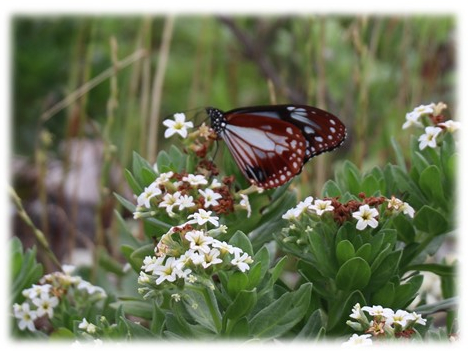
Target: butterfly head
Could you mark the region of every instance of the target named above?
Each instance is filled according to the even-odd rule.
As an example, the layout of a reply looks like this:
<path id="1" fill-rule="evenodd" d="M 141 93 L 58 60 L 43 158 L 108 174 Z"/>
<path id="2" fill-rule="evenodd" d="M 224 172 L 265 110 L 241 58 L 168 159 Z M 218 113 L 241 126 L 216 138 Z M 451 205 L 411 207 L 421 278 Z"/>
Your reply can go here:
<path id="1" fill-rule="evenodd" d="M 207 107 L 206 110 L 207 114 L 210 119 L 212 128 L 216 133 L 219 137 L 224 131 L 226 126 L 226 119 L 224 113 L 220 110 L 216 108 L 211 107 Z"/>

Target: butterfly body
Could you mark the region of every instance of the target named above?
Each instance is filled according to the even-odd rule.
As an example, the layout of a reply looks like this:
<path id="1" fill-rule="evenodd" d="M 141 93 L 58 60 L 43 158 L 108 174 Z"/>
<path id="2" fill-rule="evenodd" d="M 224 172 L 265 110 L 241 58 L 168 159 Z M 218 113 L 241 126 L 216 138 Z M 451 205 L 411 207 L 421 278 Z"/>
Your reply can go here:
<path id="1" fill-rule="evenodd" d="M 282 185 L 301 172 L 303 165 L 311 158 L 323 152 L 332 150 L 342 144 L 346 136 L 346 130 L 343 124 L 336 116 L 317 108 L 304 105 L 273 105 L 271 106 L 258 106 L 239 108 L 225 112 L 211 107 L 206 108 L 207 113 L 211 120 L 211 126 L 219 138 L 225 141 L 235 161 L 247 179 L 252 183 L 260 187 L 268 189 Z"/>

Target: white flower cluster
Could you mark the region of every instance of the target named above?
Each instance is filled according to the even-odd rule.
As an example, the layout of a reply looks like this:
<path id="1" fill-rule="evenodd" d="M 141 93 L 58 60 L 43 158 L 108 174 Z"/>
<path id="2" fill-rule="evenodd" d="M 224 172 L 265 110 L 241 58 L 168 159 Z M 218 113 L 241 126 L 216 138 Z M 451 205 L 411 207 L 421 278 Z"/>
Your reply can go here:
<path id="1" fill-rule="evenodd" d="M 143 192 L 137 196 L 137 206 L 134 215 L 135 220 L 146 216 L 152 216 L 156 214 L 155 209 L 164 209 L 171 218 L 176 215 L 175 210 L 181 211 L 186 210 L 192 211 L 196 209 L 200 198 L 203 198 L 203 208 L 208 209 L 220 205 L 219 200 L 224 197 L 220 192 L 223 185 L 219 180 L 215 178 L 209 183 L 205 176 L 198 174 L 188 174 L 182 177 L 180 181 L 175 180 L 175 173 L 171 171 L 169 172 L 161 173 L 151 184 L 144 188 Z M 251 208 L 247 195 L 240 194 L 239 208 L 247 211 L 250 218 Z M 183 187 L 184 191 L 178 190 Z"/>
<path id="2" fill-rule="evenodd" d="M 422 122 L 423 116 L 432 115 L 439 115 L 441 111 L 447 107 L 445 104 L 441 103 L 436 104 L 432 103 L 427 105 L 421 105 L 417 107 L 412 111 L 406 114 L 406 120 L 402 127 L 404 129 L 414 126 L 415 127 L 424 128 L 425 132 L 418 138 L 420 151 L 427 147 L 434 148 L 437 146 L 437 137 L 444 129 L 449 132 L 453 133 L 461 128 L 461 123 L 451 120 L 439 123 L 435 126 L 425 126 Z"/>
<path id="3" fill-rule="evenodd" d="M 426 325 L 427 320 L 415 312 L 411 313 L 400 309 L 395 312 L 389 308 L 385 308 L 379 305 L 361 307 L 358 302 L 353 308 L 351 314 L 349 315 L 352 320 L 348 320 L 347 324 L 356 331 L 366 333 L 362 335 L 353 334 L 347 342 L 343 343 L 344 346 L 357 345 L 368 345 L 372 344 L 372 336 L 378 336 L 383 335 L 396 338 L 403 337 L 410 337 L 414 332 L 415 324 Z"/>
<path id="4" fill-rule="evenodd" d="M 196 275 L 201 274 L 208 269 L 221 269 L 234 267 L 243 272 L 250 269 L 249 264 L 253 263 L 252 258 L 241 249 L 223 241 L 217 240 L 213 236 L 226 231 L 226 226 L 219 226 L 218 217 L 210 216 L 211 211 L 207 212 L 202 209 L 193 215 L 194 219 L 181 226 L 171 228 L 161 239 L 155 249 L 155 256 L 148 256 L 144 259 L 138 282 L 143 285 L 154 283 L 159 285 L 166 281 L 172 283 L 181 278 L 192 283 L 197 280 Z M 206 231 L 195 229 L 190 225 L 196 223 L 200 225 L 204 224 L 209 222 L 218 228 Z"/>
<path id="5" fill-rule="evenodd" d="M 45 316 L 51 319 L 54 315 L 54 308 L 58 306 L 60 302 L 60 298 L 63 298 L 63 291 L 72 294 L 71 290 L 75 290 L 79 293 L 85 293 L 87 298 L 92 296 L 94 300 L 98 300 L 106 298 L 107 294 L 101 287 L 95 286 L 84 280 L 79 276 L 72 276 L 71 274 L 76 267 L 68 265 L 62 266 L 63 272 L 55 272 L 44 276 L 38 285 L 34 284 L 29 288 L 22 291 L 23 296 L 27 299 L 20 305 L 15 303 L 13 306 L 13 313 L 18 322 L 18 327 L 22 330 L 27 329 L 31 331 L 36 331 L 34 321 L 38 318 Z"/>
<path id="6" fill-rule="evenodd" d="M 303 200 L 304 201 L 299 202 L 297 206 L 288 210 L 281 218 L 289 220 L 297 219 L 304 213 L 314 213 L 319 216 L 326 212 L 333 211 L 334 207 L 330 204 L 333 203 L 329 200 L 324 200 L 318 199 L 314 200 L 312 196 L 309 196 Z"/>

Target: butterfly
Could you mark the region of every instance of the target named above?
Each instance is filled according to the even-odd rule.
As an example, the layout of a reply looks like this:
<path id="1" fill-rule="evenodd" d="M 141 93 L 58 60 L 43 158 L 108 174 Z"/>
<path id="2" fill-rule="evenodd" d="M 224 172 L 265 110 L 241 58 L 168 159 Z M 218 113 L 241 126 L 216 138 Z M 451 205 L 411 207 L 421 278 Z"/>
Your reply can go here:
<path id="1" fill-rule="evenodd" d="M 344 124 L 335 116 L 328 112 L 315 107 L 303 105 L 285 105 L 256 106 L 239 108 L 224 112 L 217 108 L 207 107 L 206 111 L 211 122 L 211 126 L 218 138 L 224 140 L 236 163 L 246 178 L 253 184 L 265 189 L 275 188 L 287 182 L 300 173 L 305 163 L 311 158 L 324 152 L 333 150 L 341 145 L 346 137 L 346 129 Z"/>

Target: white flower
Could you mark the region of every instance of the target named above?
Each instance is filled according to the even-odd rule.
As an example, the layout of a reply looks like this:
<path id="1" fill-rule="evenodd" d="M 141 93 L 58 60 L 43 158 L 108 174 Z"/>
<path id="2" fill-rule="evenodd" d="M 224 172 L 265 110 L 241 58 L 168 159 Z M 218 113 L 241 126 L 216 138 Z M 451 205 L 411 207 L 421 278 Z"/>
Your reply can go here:
<path id="1" fill-rule="evenodd" d="M 220 251 L 216 249 L 212 249 L 207 253 L 205 253 L 205 258 L 203 263 L 202 261 L 202 265 L 204 268 L 208 268 L 209 266 L 218 264 L 224 262 L 219 258 L 220 252 Z"/>
<path id="2" fill-rule="evenodd" d="M 150 276 L 144 272 L 142 271 L 140 271 L 138 279 L 138 284 L 145 284 L 150 282 Z"/>
<path id="3" fill-rule="evenodd" d="M 203 175 L 199 175 L 189 174 L 189 175 L 182 178 L 183 181 L 190 183 L 190 185 L 195 186 L 202 185 L 206 185 L 209 183 Z"/>
<path id="4" fill-rule="evenodd" d="M 196 223 L 199 225 L 203 225 L 208 222 L 212 224 L 217 227 L 219 226 L 219 217 L 215 216 L 211 216 L 212 211 L 206 211 L 202 209 L 199 209 L 196 213 L 192 214 L 187 217 L 188 219 L 193 218 L 186 223 L 188 224 L 192 224 Z"/>
<path id="5" fill-rule="evenodd" d="M 430 126 L 425 128 L 425 134 L 423 134 L 419 137 L 418 141 L 420 142 L 419 146 L 420 150 L 422 150 L 428 146 L 432 148 L 434 148 L 437 146 L 436 139 L 438 135 L 442 130 L 440 127 L 434 127 Z"/>
<path id="6" fill-rule="evenodd" d="M 356 303 L 353 308 L 352 311 L 352 313 L 348 316 L 358 321 L 363 321 L 366 323 L 368 323 L 367 319 L 364 313 L 363 312 L 361 307 L 359 303 Z"/>
<path id="7" fill-rule="evenodd" d="M 238 267 L 241 272 L 245 272 L 245 271 L 250 269 L 250 268 L 249 264 L 254 263 L 252 259 L 247 253 L 243 253 L 242 256 L 240 254 L 243 252 L 239 249 L 234 251 L 234 257 L 231 261 L 231 264 Z"/>
<path id="8" fill-rule="evenodd" d="M 190 249 L 189 256 L 190 259 L 194 265 L 202 265 L 205 261 L 205 257 L 204 253 L 200 253 Z"/>
<path id="9" fill-rule="evenodd" d="M 165 194 L 162 201 L 159 205 L 159 207 L 164 208 L 165 206 L 167 212 L 170 217 L 174 216 L 175 214 L 172 209 L 178 202 L 181 195 L 182 194 L 178 191 L 173 194 L 169 193 Z"/>
<path id="10" fill-rule="evenodd" d="M 282 218 L 288 220 L 292 220 L 296 218 L 296 213 L 295 208 L 291 208 L 293 209 L 289 209 L 286 213 L 282 215 Z"/>
<path id="11" fill-rule="evenodd" d="M 80 290 L 86 290 L 89 295 L 97 295 L 103 298 L 107 296 L 107 295 L 103 288 L 99 287 L 100 286 L 95 286 L 88 282 L 88 281 L 83 280 L 77 285 L 77 289 Z"/>
<path id="12" fill-rule="evenodd" d="M 461 125 L 462 126 L 460 122 L 458 122 L 451 120 L 449 120 L 442 123 L 440 123 L 437 125 L 444 127 L 448 132 L 453 133 L 458 130 L 461 129 Z"/>
<path id="13" fill-rule="evenodd" d="M 303 213 L 307 211 L 312 204 L 313 198 L 312 196 L 309 196 L 302 201 L 298 203 L 298 204 L 295 208 L 294 213 L 295 211 L 295 217 L 297 218 Z"/>
<path id="14" fill-rule="evenodd" d="M 422 129 L 423 125 L 419 120 L 420 116 L 419 114 L 411 113 L 407 113 L 405 119 L 406 117 L 406 122 L 403 124 L 402 129 L 406 129 L 412 126 L 421 127 Z"/>
<path id="15" fill-rule="evenodd" d="M 194 231 L 190 231 L 185 234 L 185 239 L 189 241 L 190 245 L 190 248 L 195 251 L 199 251 L 203 253 L 209 253 L 211 249 L 210 247 L 211 243 L 215 240 L 211 237 L 205 235 L 204 232 L 197 230 L 192 230 Z"/>
<path id="16" fill-rule="evenodd" d="M 426 325 L 427 320 L 423 318 L 422 317 L 421 315 L 416 313 L 417 312 L 413 312 L 407 316 L 407 320 L 410 321 L 414 321 L 414 323 L 424 325 Z"/>
<path id="17" fill-rule="evenodd" d="M 212 243 L 212 247 L 220 249 L 221 253 L 227 253 L 225 252 L 232 254 L 234 253 L 234 247 L 224 241 L 222 242 L 218 240 L 214 239 Z"/>
<path id="18" fill-rule="evenodd" d="M 401 205 L 400 209 L 403 213 L 408 215 L 409 217 L 414 218 L 415 211 L 414 208 L 410 206 L 407 202 L 405 202 Z"/>
<path id="19" fill-rule="evenodd" d="M 415 108 L 414 109 L 414 110 L 410 113 L 420 117 L 427 114 L 431 114 L 434 112 L 435 104 L 433 103 L 426 105 L 421 105 Z"/>
<path id="20" fill-rule="evenodd" d="M 174 173 L 175 172 L 170 171 L 168 172 L 162 173 L 158 176 L 154 182 L 159 185 L 162 184 L 169 182 L 172 177 L 173 177 Z"/>
<path id="21" fill-rule="evenodd" d="M 31 288 L 26 289 L 22 291 L 23 296 L 32 300 L 34 298 L 43 294 L 49 294 L 50 291 L 52 287 L 50 284 L 46 284 L 40 285 L 33 284 Z"/>
<path id="22" fill-rule="evenodd" d="M 151 257 L 152 256 L 146 256 L 143 262 L 143 264 L 141 268 L 142 269 L 146 272 L 150 272 L 154 274 L 155 271 L 161 266 L 163 266 L 164 259 L 165 257 L 164 256 L 156 258 L 155 256 Z"/>
<path id="23" fill-rule="evenodd" d="M 49 318 L 53 318 L 53 310 L 59 303 L 59 299 L 55 296 L 51 296 L 47 293 L 43 293 L 38 297 L 32 299 L 32 303 L 37 306 L 37 317 L 41 317 L 47 314 Z"/>
<path id="24" fill-rule="evenodd" d="M 403 328 L 405 328 L 409 320 L 410 321 L 412 317 L 413 316 L 406 311 L 402 310 L 397 310 L 396 312 L 391 315 L 387 316 L 386 315 L 386 319 L 385 323 L 390 326 L 394 324 L 398 324 Z"/>
<path id="25" fill-rule="evenodd" d="M 94 324 L 90 323 L 85 319 L 87 318 L 83 318 L 82 323 L 81 321 L 79 325 L 78 324 L 78 328 L 84 330 L 88 333 L 90 334 L 94 334 L 96 331 L 96 327 Z"/>
<path id="26" fill-rule="evenodd" d="M 179 210 L 182 210 L 186 208 L 194 207 L 195 205 L 195 203 L 193 201 L 193 197 L 188 195 L 181 195 L 177 200 L 175 204 L 179 206 Z"/>
<path id="27" fill-rule="evenodd" d="M 368 346 L 372 345 L 372 343 L 371 334 L 367 334 L 361 335 L 353 334 L 347 342 L 342 343 L 343 348 L 344 347 L 351 346 Z"/>
<path id="28" fill-rule="evenodd" d="M 194 283 L 199 279 L 195 276 L 196 275 L 191 274 L 186 277 L 186 281 L 193 284 Z"/>
<path id="29" fill-rule="evenodd" d="M 151 207 L 150 200 L 154 197 L 159 195 L 163 192 L 159 189 L 159 185 L 155 182 L 153 182 L 147 187 L 145 187 L 144 191 L 138 196 L 137 201 L 137 206 L 149 208 Z"/>
<path id="30" fill-rule="evenodd" d="M 177 293 L 175 293 L 171 295 L 171 297 L 175 302 L 179 302 L 181 299 L 181 295 Z"/>
<path id="31" fill-rule="evenodd" d="M 244 194 L 240 194 L 241 197 L 240 206 L 246 209 L 247 211 L 247 217 L 248 219 L 251 215 L 251 211 L 252 213 L 251 207 L 248 196 Z"/>
<path id="32" fill-rule="evenodd" d="M 359 211 L 355 212 L 352 214 L 354 218 L 358 219 L 358 221 L 356 227 L 358 230 L 362 230 L 369 226 L 375 229 L 378 225 L 378 221 L 374 218 L 379 215 L 379 213 L 375 208 L 371 208 L 366 204 L 359 207 Z"/>
<path id="33" fill-rule="evenodd" d="M 25 302 L 20 306 L 18 305 L 14 307 L 15 313 L 15 317 L 20 320 L 18 322 L 18 327 L 19 327 L 21 331 L 27 329 L 31 331 L 35 331 L 36 329 L 34 324 L 34 320 L 38 317 L 36 311 L 31 311 L 30 308 L 29 304 Z"/>
<path id="34" fill-rule="evenodd" d="M 186 138 L 188 134 L 187 128 L 193 128 L 193 123 L 191 122 L 185 122 L 185 114 L 181 113 L 177 113 L 175 114 L 174 115 L 174 120 L 168 119 L 164 120 L 163 123 L 164 126 L 168 127 L 165 132 L 164 137 L 168 138 L 177 133 L 184 138 Z"/>
<path id="35" fill-rule="evenodd" d="M 316 199 L 314 202 L 314 204 L 309 206 L 309 209 L 313 210 L 317 213 L 316 214 L 320 216 L 325 212 L 334 210 L 334 207 L 330 205 L 332 204 L 331 200 L 324 200 Z"/>
<path id="36" fill-rule="evenodd" d="M 200 194 L 204 197 L 204 207 L 207 208 L 211 206 L 215 206 L 219 205 L 218 199 L 222 198 L 222 195 L 208 188 L 205 191 L 201 189 L 198 190 Z"/>
<path id="37" fill-rule="evenodd" d="M 218 188 L 222 186 L 222 182 L 221 184 L 218 180 L 219 179 L 213 178 L 212 182 L 209 187 L 209 188 L 213 189 Z"/>
<path id="38" fill-rule="evenodd" d="M 156 281 L 157 286 L 158 285 L 165 281 L 172 282 L 174 282 L 178 277 L 182 277 L 184 276 L 184 272 L 177 268 L 177 262 L 176 258 L 172 257 L 169 257 L 163 266 L 159 266 L 154 272 L 155 275 L 159 276 Z"/>
<path id="39" fill-rule="evenodd" d="M 389 201 L 388 200 L 387 208 L 389 209 L 393 209 L 397 211 L 399 211 L 401 206 L 403 205 L 403 201 L 400 200 L 394 196 L 393 195 Z"/>
<path id="40" fill-rule="evenodd" d="M 70 265 L 64 264 L 62 266 L 62 270 L 66 275 L 70 275 L 75 271 L 76 267 L 74 265 Z"/>
<path id="41" fill-rule="evenodd" d="M 394 313 L 392 309 L 388 308 L 383 308 L 383 307 L 379 305 L 375 305 L 371 307 L 367 306 L 362 307 L 362 310 L 367 312 L 372 316 L 382 316 L 386 318 L 387 318 L 393 315 Z"/>

